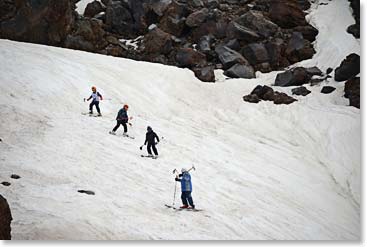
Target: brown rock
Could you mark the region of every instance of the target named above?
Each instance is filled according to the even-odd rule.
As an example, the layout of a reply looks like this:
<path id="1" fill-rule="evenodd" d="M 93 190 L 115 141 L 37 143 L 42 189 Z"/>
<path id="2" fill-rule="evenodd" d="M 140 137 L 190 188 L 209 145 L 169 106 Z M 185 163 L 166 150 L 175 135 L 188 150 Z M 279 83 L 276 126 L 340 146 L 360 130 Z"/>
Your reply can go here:
<path id="1" fill-rule="evenodd" d="M 11 240 L 11 225 L 12 217 L 11 212 L 7 201 L 1 194 L 0 196 L 0 240 Z"/>
<path id="2" fill-rule="evenodd" d="M 180 49 L 179 49 L 176 55 L 176 62 L 177 62 L 179 66 L 184 67 L 192 68 L 195 67 L 201 67 L 205 65 L 206 63 L 206 57 L 203 53 L 193 50 L 195 49 L 189 48 L 182 48 Z"/>
<path id="3" fill-rule="evenodd" d="M 172 44 L 171 35 L 165 32 L 158 28 L 154 28 L 156 29 L 151 30 L 144 38 L 143 42 L 145 47 L 144 52 L 150 54 L 168 54 L 171 50 Z"/>

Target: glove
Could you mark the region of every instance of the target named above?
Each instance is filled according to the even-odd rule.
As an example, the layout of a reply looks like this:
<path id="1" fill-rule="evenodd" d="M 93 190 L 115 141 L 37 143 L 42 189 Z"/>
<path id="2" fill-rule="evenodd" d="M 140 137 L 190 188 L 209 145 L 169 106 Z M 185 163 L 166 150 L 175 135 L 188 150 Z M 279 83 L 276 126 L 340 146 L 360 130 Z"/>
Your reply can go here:
<path id="1" fill-rule="evenodd" d="M 175 181 L 179 181 L 179 177 L 178 179 L 176 176 Z"/>
<path id="2" fill-rule="evenodd" d="M 142 150 L 142 146 L 138 147 L 141 149 L 139 150 Z"/>
<path id="3" fill-rule="evenodd" d="M 133 124 L 129 123 L 130 126 L 133 126 L 131 125 Z"/>

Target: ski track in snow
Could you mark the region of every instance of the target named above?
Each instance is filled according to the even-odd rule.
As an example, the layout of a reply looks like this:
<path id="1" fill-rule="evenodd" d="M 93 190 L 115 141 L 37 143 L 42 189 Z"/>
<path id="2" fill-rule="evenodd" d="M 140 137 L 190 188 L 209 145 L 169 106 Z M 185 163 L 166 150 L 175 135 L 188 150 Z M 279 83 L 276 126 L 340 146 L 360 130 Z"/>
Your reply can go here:
<path id="1" fill-rule="evenodd" d="M 313 93 L 290 105 L 274 105 L 271 101 L 252 104 L 243 102 L 242 97 L 259 84 L 272 85 L 278 71 L 265 74 L 257 72 L 258 78 L 249 80 L 239 79 L 226 80 L 217 70 L 219 81 L 213 85 L 198 81 L 190 70 L 46 46 L 0 40 L 0 90 L 1 94 L 0 109 L 0 136 L 0 181 L 10 181 L 11 187 L 0 186 L 0 193 L 8 200 L 13 214 L 12 235 L 14 239 L 290 239 L 334 239 L 355 240 L 360 238 L 360 110 L 348 106 L 348 100 L 342 97 L 344 84 L 330 80 L 314 87 L 306 86 Z M 344 30 L 354 22 L 347 1 L 337 0 L 321 6 L 313 5 L 307 20 L 320 30 L 315 46 L 317 54 L 311 59 L 293 66 L 317 66 L 324 71 L 329 67 L 335 68 L 351 52 L 360 53 L 360 43 Z M 163 205 L 172 203 L 175 183 L 172 169 L 189 168 L 193 163 L 197 170 L 192 172 L 194 202 L 203 212 L 172 211 Z M 115 125 L 115 116 L 124 103 L 130 104 L 129 115 L 134 117 L 129 132 L 135 140 L 107 134 Z M 157 160 L 141 158 L 139 146 L 144 143 L 146 125 L 151 126 L 163 140 L 157 145 L 160 156 Z M 80 115 L 89 107 L 82 99 L 88 97 L 93 84 L 107 100 L 101 102 L 102 119 Z M 337 88 L 332 94 L 326 95 L 319 93 L 323 85 L 331 85 Z M 95 195 L 79 194 L 78 189 L 93 190 Z M 8 178 L 14 173 L 22 176 L 18 181 Z M 180 205 L 179 183 L 177 187 L 176 205 Z M 290 94 L 291 88 L 273 88 Z"/>

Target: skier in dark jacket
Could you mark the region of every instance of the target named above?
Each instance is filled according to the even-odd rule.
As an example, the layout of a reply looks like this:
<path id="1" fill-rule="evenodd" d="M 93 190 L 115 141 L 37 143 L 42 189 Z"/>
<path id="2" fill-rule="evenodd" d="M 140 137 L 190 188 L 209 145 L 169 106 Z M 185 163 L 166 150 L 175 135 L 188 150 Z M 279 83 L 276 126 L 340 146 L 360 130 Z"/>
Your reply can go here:
<path id="1" fill-rule="evenodd" d="M 103 98 L 102 95 L 98 92 L 97 91 L 95 86 L 93 86 L 92 89 L 92 93 L 90 97 L 86 100 L 89 101 L 91 98 L 92 100 L 92 101 L 89 106 L 89 114 L 93 114 L 93 107 L 95 104 L 98 114 L 98 116 L 102 116 L 100 110 L 99 105 L 99 101 L 104 99 Z"/>
<path id="2" fill-rule="evenodd" d="M 152 156 L 151 148 L 152 148 L 155 155 L 158 156 L 158 152 L 155 145 L 156 145 L 155 139 L 157 139 L 157 143 L 159 143 L 159 138 L 155 132 L 154 132 L 150 126 L 148 126 L 147 129 L 146 138 L 144 144 L 145 145 L 147 145 L 147 150 L 149 155 Z"/>
<path id="3" fill-rule="evenodd" d="M 131 119 L 131 117 L 129 118 L 127 114 L 127 112 L 129 107 L 126 103 L 121 110 L 120 108 L 116 118 L 117 122 L 116 126 L 114 127 L 112 131 L 110 131 L 110 134 L 116 135 L 116 130 L 121 126 L 119 125 L 123 125 L 124 129 L 124 131 L 123 135 L 126 136 L 127 136 L 127 124 L 129 119 Z M 128 124 L 131 126 L 131 123 Z"/>
<path id="4" fill-rule="evenodd" d="M 181 197 L 183 205 L 183 206 L 179 207 L 182 208 L 195 209 L 195 204 L 194 206 L 193 200 L 191 196 L 192 188 L 191 177 L 188 171 L 184 168 L 182 168 L 181 173 L 175 179 L 176 181 L 180 181 L 181 183 L 181 190 L 182 192 Z"/>

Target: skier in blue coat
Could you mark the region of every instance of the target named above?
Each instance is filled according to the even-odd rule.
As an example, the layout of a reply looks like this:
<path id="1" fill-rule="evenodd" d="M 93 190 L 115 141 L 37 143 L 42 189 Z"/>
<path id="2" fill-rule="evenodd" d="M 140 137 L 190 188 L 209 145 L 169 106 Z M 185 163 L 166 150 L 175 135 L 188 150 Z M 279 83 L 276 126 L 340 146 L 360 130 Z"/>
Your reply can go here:
<path id="1" fill-rule="evenodd" d="M 176 181 L 180 181 L 181 183 L 181 190 L 182 192 L 181 197 L 183 205 L 183 206 L 179 207 L 182 208 L 195 209 L 195 204 L 194 206 L 193 200 L 191 196 L 192 188 L 191 176 L 188 171 L 184 168 L 182 168 L 181 173 L 175 179 Z"/>

